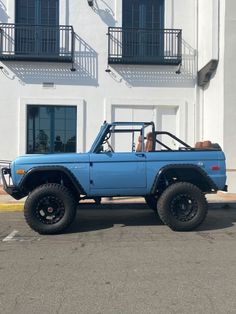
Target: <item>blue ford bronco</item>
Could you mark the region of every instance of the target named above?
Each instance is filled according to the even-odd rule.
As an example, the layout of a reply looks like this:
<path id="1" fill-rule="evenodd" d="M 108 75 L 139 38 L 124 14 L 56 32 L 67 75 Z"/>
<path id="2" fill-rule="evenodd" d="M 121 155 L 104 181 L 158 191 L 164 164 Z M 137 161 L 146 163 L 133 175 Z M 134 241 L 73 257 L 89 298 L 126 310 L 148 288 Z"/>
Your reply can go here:
<path id="1" fill-rule="evenodd" d="M 219 190 L 227 190 L 226 181 L 225 155 L 218 144 L 214 144 L 209 141 L 199 142 L 193 148 L 169 132 L 157 131 L 153 122 L 120 122 L 108 123 L 104 122 L 91 148 L 88 153 L 26 155 L 17 158 L 7 167 L 2 169 L 2 178 L 5 191 L 17 200 L 27 196 L 24 208 L 24 214 L 26 221 L 31 228 L 42 234 L 52 234 L 61 232 L 71 224 L 75 217 L 78 204 L 81 199 L 94 199 L 98 204 L 102 197 L 135 196 L 144 197 L 147 205 L 155 211 L 164 224 L 177 231 L 189 231 L 199 226 L 204 220 L 207 214 L 207 203 L 204 194 L 215 193 Z"/>

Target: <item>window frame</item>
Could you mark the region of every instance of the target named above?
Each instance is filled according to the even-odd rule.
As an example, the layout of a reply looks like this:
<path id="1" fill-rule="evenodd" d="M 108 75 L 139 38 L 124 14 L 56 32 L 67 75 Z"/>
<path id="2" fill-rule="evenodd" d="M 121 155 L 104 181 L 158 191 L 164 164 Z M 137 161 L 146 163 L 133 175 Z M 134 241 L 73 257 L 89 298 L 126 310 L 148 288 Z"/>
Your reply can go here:
<path id="1" fill-rule="evenodd" d="M 77 151 L 77 131 L 78 127 L 77 122 L 78 117 L 77 116 L 78 111 L 77 106 L 73 105 L 65 105 L 37 104 L 27 104 L 26 107 L 26 154 L 46 154 L 67 153 L 76 153 Z M 49 147 L 49 151 L 42 152 L 34 150 L 33 152 L 29 150 L 29 132 L 30 134 L 29 123 L 30 122 L 29 113 L 31 108 L 41 108 L 44 107 L 50 109 L 49 114 L 49 143 L 50 143 Z M 65 151 L 65 149 L 62 151 L 55 151 L 56 134 L 55 121 L 55 109 L 57 108 L 70 109 L 74 109 L 75 111 L 74 115 L 75 119 L 74 124 L 75 129 L 73 131 L 75 135 L 74 147 L 74 151 Z M 67 131 L 66 127 L 62 130 L 65 135 Z M 66 121 L 66 117 L 65 115 L 62 119 Z M 66 145 L 66 142 L 62 143 L 64 145 Z"/>

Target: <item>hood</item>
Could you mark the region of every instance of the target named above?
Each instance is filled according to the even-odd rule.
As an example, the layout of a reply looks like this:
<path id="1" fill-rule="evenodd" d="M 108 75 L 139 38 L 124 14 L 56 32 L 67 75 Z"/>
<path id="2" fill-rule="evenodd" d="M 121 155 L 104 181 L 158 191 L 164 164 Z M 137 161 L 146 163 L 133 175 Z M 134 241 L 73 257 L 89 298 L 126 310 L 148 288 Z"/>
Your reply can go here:
<path id="1" fill-rule="evenodd" d="M 89 154 L 87 153 L 64 153 L 60 154 L 30 154 L 22 156 L 16 158 L 14 162 L 15 165 L 50 165 L 70 163 L 87 162 L 89 161 Z"/>

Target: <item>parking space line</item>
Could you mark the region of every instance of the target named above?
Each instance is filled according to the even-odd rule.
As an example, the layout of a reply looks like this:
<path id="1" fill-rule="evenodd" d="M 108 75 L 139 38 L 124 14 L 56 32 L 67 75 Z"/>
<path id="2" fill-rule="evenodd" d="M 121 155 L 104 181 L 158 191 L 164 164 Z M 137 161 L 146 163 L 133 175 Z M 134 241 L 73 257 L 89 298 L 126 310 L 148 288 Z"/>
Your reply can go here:
<path id="1" fill-rule="evenodd" d="M 2 242 L 7 242 L 14 241 L 14 239 L 15 235 L 19 232 L 17 230 L 13 230 L 9 235 L 2 240 Z"/>

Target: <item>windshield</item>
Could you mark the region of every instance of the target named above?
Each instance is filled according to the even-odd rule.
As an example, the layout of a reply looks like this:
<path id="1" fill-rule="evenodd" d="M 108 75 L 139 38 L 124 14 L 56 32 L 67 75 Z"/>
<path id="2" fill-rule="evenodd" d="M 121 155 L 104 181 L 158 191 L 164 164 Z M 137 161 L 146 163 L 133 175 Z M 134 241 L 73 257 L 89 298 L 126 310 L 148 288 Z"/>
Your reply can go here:
<path id="1" fill-rule="evenodd" d="M 101 129 L 90 151 L 91 152 L 100 153 L 115 152 L 122 153 L 142 151 L 144 150 L 144 138 L 146 139 L 148 133 L 153 134 L 154 130 L 154 126 L 153 122 L 114 122 L 111 124 L 105 124 Z"/>
<path id="2" fill-rule="evenodd" d="M 107 129 L 111 126 L 108 123 L 104 123 L 101 127 L 99 132 L 92 145 L 89 151 L 91 153 L 92 151 L 93 153 L 96 147 L 98 142 L 100 142 L 100 141 L 102 137 L 106 131 L 106 129 Z"/>

